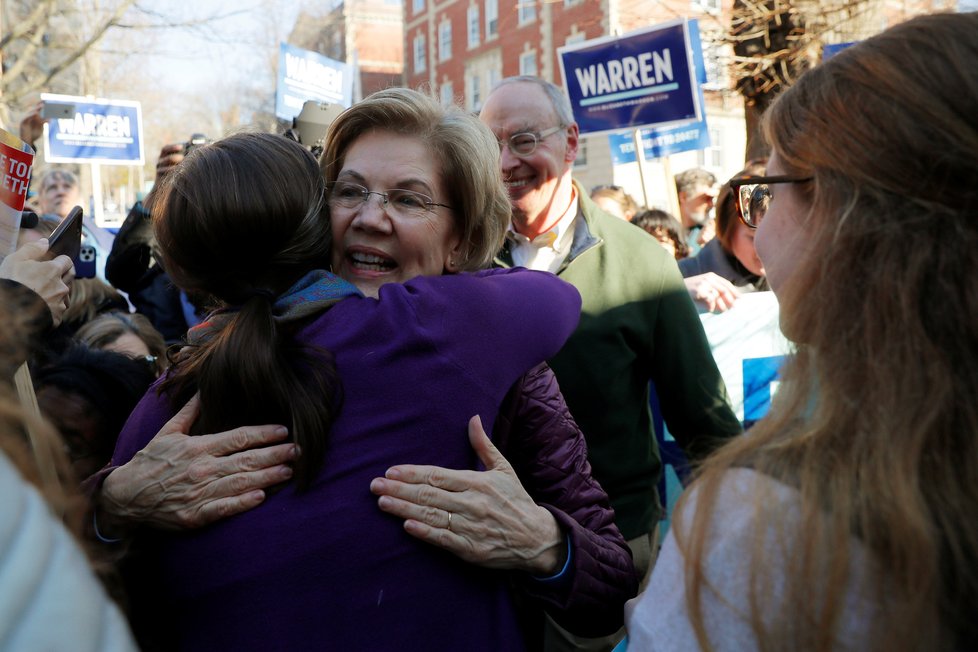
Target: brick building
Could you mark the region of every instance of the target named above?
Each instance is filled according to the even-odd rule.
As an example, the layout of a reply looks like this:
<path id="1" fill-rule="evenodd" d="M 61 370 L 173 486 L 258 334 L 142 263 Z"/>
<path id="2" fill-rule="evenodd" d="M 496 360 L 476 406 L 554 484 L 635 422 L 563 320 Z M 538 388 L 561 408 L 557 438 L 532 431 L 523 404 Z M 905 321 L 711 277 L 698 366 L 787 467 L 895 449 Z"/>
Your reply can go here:
<path id="1" fill-rule="evenodd" d="M 358 64 L 360 75 L 355 81 L 354 100 L 381 89 L 402 84 L 403 40 L 402 5 L 401 0 L 347 0 L 333 3 L 333 8 L 324 15 L 300 14 L 288 39 L 290 44 L 320 53 L 335 60 Z"/>

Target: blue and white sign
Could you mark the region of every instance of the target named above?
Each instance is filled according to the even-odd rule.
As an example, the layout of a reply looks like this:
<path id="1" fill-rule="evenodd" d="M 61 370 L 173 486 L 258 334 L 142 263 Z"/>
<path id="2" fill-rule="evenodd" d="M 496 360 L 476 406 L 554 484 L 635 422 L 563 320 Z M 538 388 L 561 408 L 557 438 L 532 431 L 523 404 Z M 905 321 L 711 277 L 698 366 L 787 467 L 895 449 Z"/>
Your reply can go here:
<path id="1" fill-rule="evenodd" d="M 563 84 L 570 99 L 574 115 L 582 133 L 598 133 L 624 129 L 654 126 L 672 126 L 679 123 L 700 120 L 702 116 L 690 47 L 689 33 L 686 20 L 680 19 L 634 32 L 620 37 L 603 37 L 558 49 Z"/>
<path id="2" fill-rule="evenodd" d="M 140 102 L 121 100 L 109 100 L 48 94 L 41 94 L 41 100 L 74 105 L 74 109 L 68 116 L 49 119 L 45 126 L 45 161 L 60 163 L 94 163 L 124 165 L 142 165 L 144 161 L 144 145 L 142 135 L 141 111 Z"/>
<path id="3" fill-rule="evenodd" d="M 700 120 L 673 127 L 644 129 L 639 131 L 645 160 L 666 156 L 671 154 L 704 149 L 711 146 L 711 139 L 705 116 Z M 689 20 L 688 30 L 697 84 L 697 95 L 700 106 L 704 105 L 702 86 L 707 80 L 699 29 L 697 20 Z M 632 163 L 637 160 L 632 132 L 608 134 L 613 165 Z"/>
<path id="4" fill-rule="evenodd" d="M 778 372 L 785 357 L 791 353 L 792 346 L 780 330 L 778 301 L 772 291 L 743 293 L 730 309 L 721 313 L 703 313 L 700 317 L 718 368 L 725 382 L 733 410 L 747 427 L 766 415 L 778 382 Z"/>
<path id="5" fill-rule="evenodd" d="M 290 120 L 299 114 L 304 103 L 309 100 L 348 107 L 352 105 L 353 69 L 349 64 L 332 59 L 318 53 L 280 43 L 279 72 L 276 96 L 276 116 L 282 119 Z"/>
<path id="6" fill-rule="evenodd" d="M 690 124 L 664 129 L 641 130 L 640 134 L 645 160 L 681 152 L 708 148 L 712 144 L 705 119 Z M 613 165 L 632 163 L 637 161 L 632 133 L 616 133 L 608 135 Z"/>

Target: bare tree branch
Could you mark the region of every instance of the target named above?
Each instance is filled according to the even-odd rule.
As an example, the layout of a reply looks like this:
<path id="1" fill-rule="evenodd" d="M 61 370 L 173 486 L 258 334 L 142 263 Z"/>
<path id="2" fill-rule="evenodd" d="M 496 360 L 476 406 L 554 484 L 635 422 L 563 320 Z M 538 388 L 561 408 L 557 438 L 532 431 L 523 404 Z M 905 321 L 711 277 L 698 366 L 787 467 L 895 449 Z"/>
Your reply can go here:
<path id="1" fill-rule="evenodd" d="M 46 88 L 54 78 L 77 61 L 104 36 L 105 32 L 118 23 L 121 18 L 136 0 L 123 0 L 115 9 L 109 18 L 102 22 L 89 37 L 86 41 L 79 46 L 64 59 L 50 68 L 45 75 L 41 75 L 28 82 L 13 93 L 13 100 L 17 101 L 25 96 Z M 22 56 L 17 62 L 26 61 L 26 57 Z"/>
<path id="2" fill-rule="evenodd" d="M 47 20 L 51 14 L 56 0 L 41 0 L 37 5 L 30 15 L 23 20 L 14 25 L 10 31 L 0 39 L 0 50 L 6 48 L 9 43 L 25 37 L 26 35 L 35 30 Z"/>

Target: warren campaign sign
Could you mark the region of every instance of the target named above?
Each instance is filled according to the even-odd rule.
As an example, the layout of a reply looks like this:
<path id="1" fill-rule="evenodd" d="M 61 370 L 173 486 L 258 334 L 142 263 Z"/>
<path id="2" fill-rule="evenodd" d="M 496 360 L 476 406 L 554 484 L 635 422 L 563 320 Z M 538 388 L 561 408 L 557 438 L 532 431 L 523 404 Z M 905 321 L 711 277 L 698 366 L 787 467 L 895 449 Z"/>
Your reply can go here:
<path id="1" fill-rule="evenodd" d="M 680 19 L 617 37 L 605 37 L 559 48 L 561 74 L 581 133 L 595 133 L 650 126 L 667 126 L 701 119 L 701 108 L 689 43 L 687 21 Z"/>
<path id="2" fill-rule="evenodd" d="M 279 74 L 276 96 L 276 116 L 284 120 L 290 120 L 300 113 L 304 103 L 309 100 L 340 105 L 347 108 L 352 104 L 353 71 L 350 65 L 324 56 L 318 53 L 280 43 Z"/>
<path id="3" fill-rule="evenodd" d="M 94 163 L 128 165 L 141 165 L 144 161 L 140 103 L 134 101 L 97 99 L 47 94 L 42 94 L 40 99 L 74 107 L 66 116 L 49 119 L 45 129 L 45 158 L 46 162 Z"/>
<path id="4" fill-rule="evenodd" d="M 682 152 L 710 148 L 711 140 L 705 116 L 701 120 L 687 123 L 672 127 L 657 127 L 639 130 L 645 160 Z M 697 97 L 701 107 L 703 105 L 702 84 L 707 81 L 699 29 L 697 20 L 690 20 L 687 24 L 697 83 Z M 633 132 L 611 133 L 608 137 L 614 166 L 637 161 Z"/>

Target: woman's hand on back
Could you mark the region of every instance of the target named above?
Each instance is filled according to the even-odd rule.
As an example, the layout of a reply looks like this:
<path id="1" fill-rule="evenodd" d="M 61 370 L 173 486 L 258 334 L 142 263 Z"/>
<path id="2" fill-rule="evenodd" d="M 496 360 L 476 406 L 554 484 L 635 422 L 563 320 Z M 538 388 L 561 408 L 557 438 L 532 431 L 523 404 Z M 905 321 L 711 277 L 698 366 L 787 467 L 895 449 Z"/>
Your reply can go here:
<path id="1" fill-rule="evenodd" d="M 150 442 L 127 463 L 112 471 L 106 478 L 99 495 L 98 523 L 101 531 L 113 537 L 128 524 L 146 523 L 159 528 L 172 530 L 194 528 L 252 509 L 265 499 L 265 488 L 291 479 L 293 469 L 288 465 L 296 456 L 296 445 L 282 442 L 289 435 L 285 427 L 272 425 L 242 427 L 221 433 L 192 436 L 187 434 L 199 411 L 199 399 L 196 395 L 170 420 Z"/>
<path id="2" fill-rule="evenodd" d="M 469 421 L 469 439 L 487 471 L 454 470 L 435 466 L 401 465 L 389 468 L 384 478 L 374 478 L 369 489 L 378 496 L 379 509 L 406 520 L 403 527 L 409 534 L 450 551 L 465 561 L 489 568 L 520 570 L 539 576 L 548 576 L 558 573 L 565 562 L 566 552 L 565 537 L 552 513 L 535 503 L 523 487 L 510 464 L 492 444 L 477 415 Z"/>

